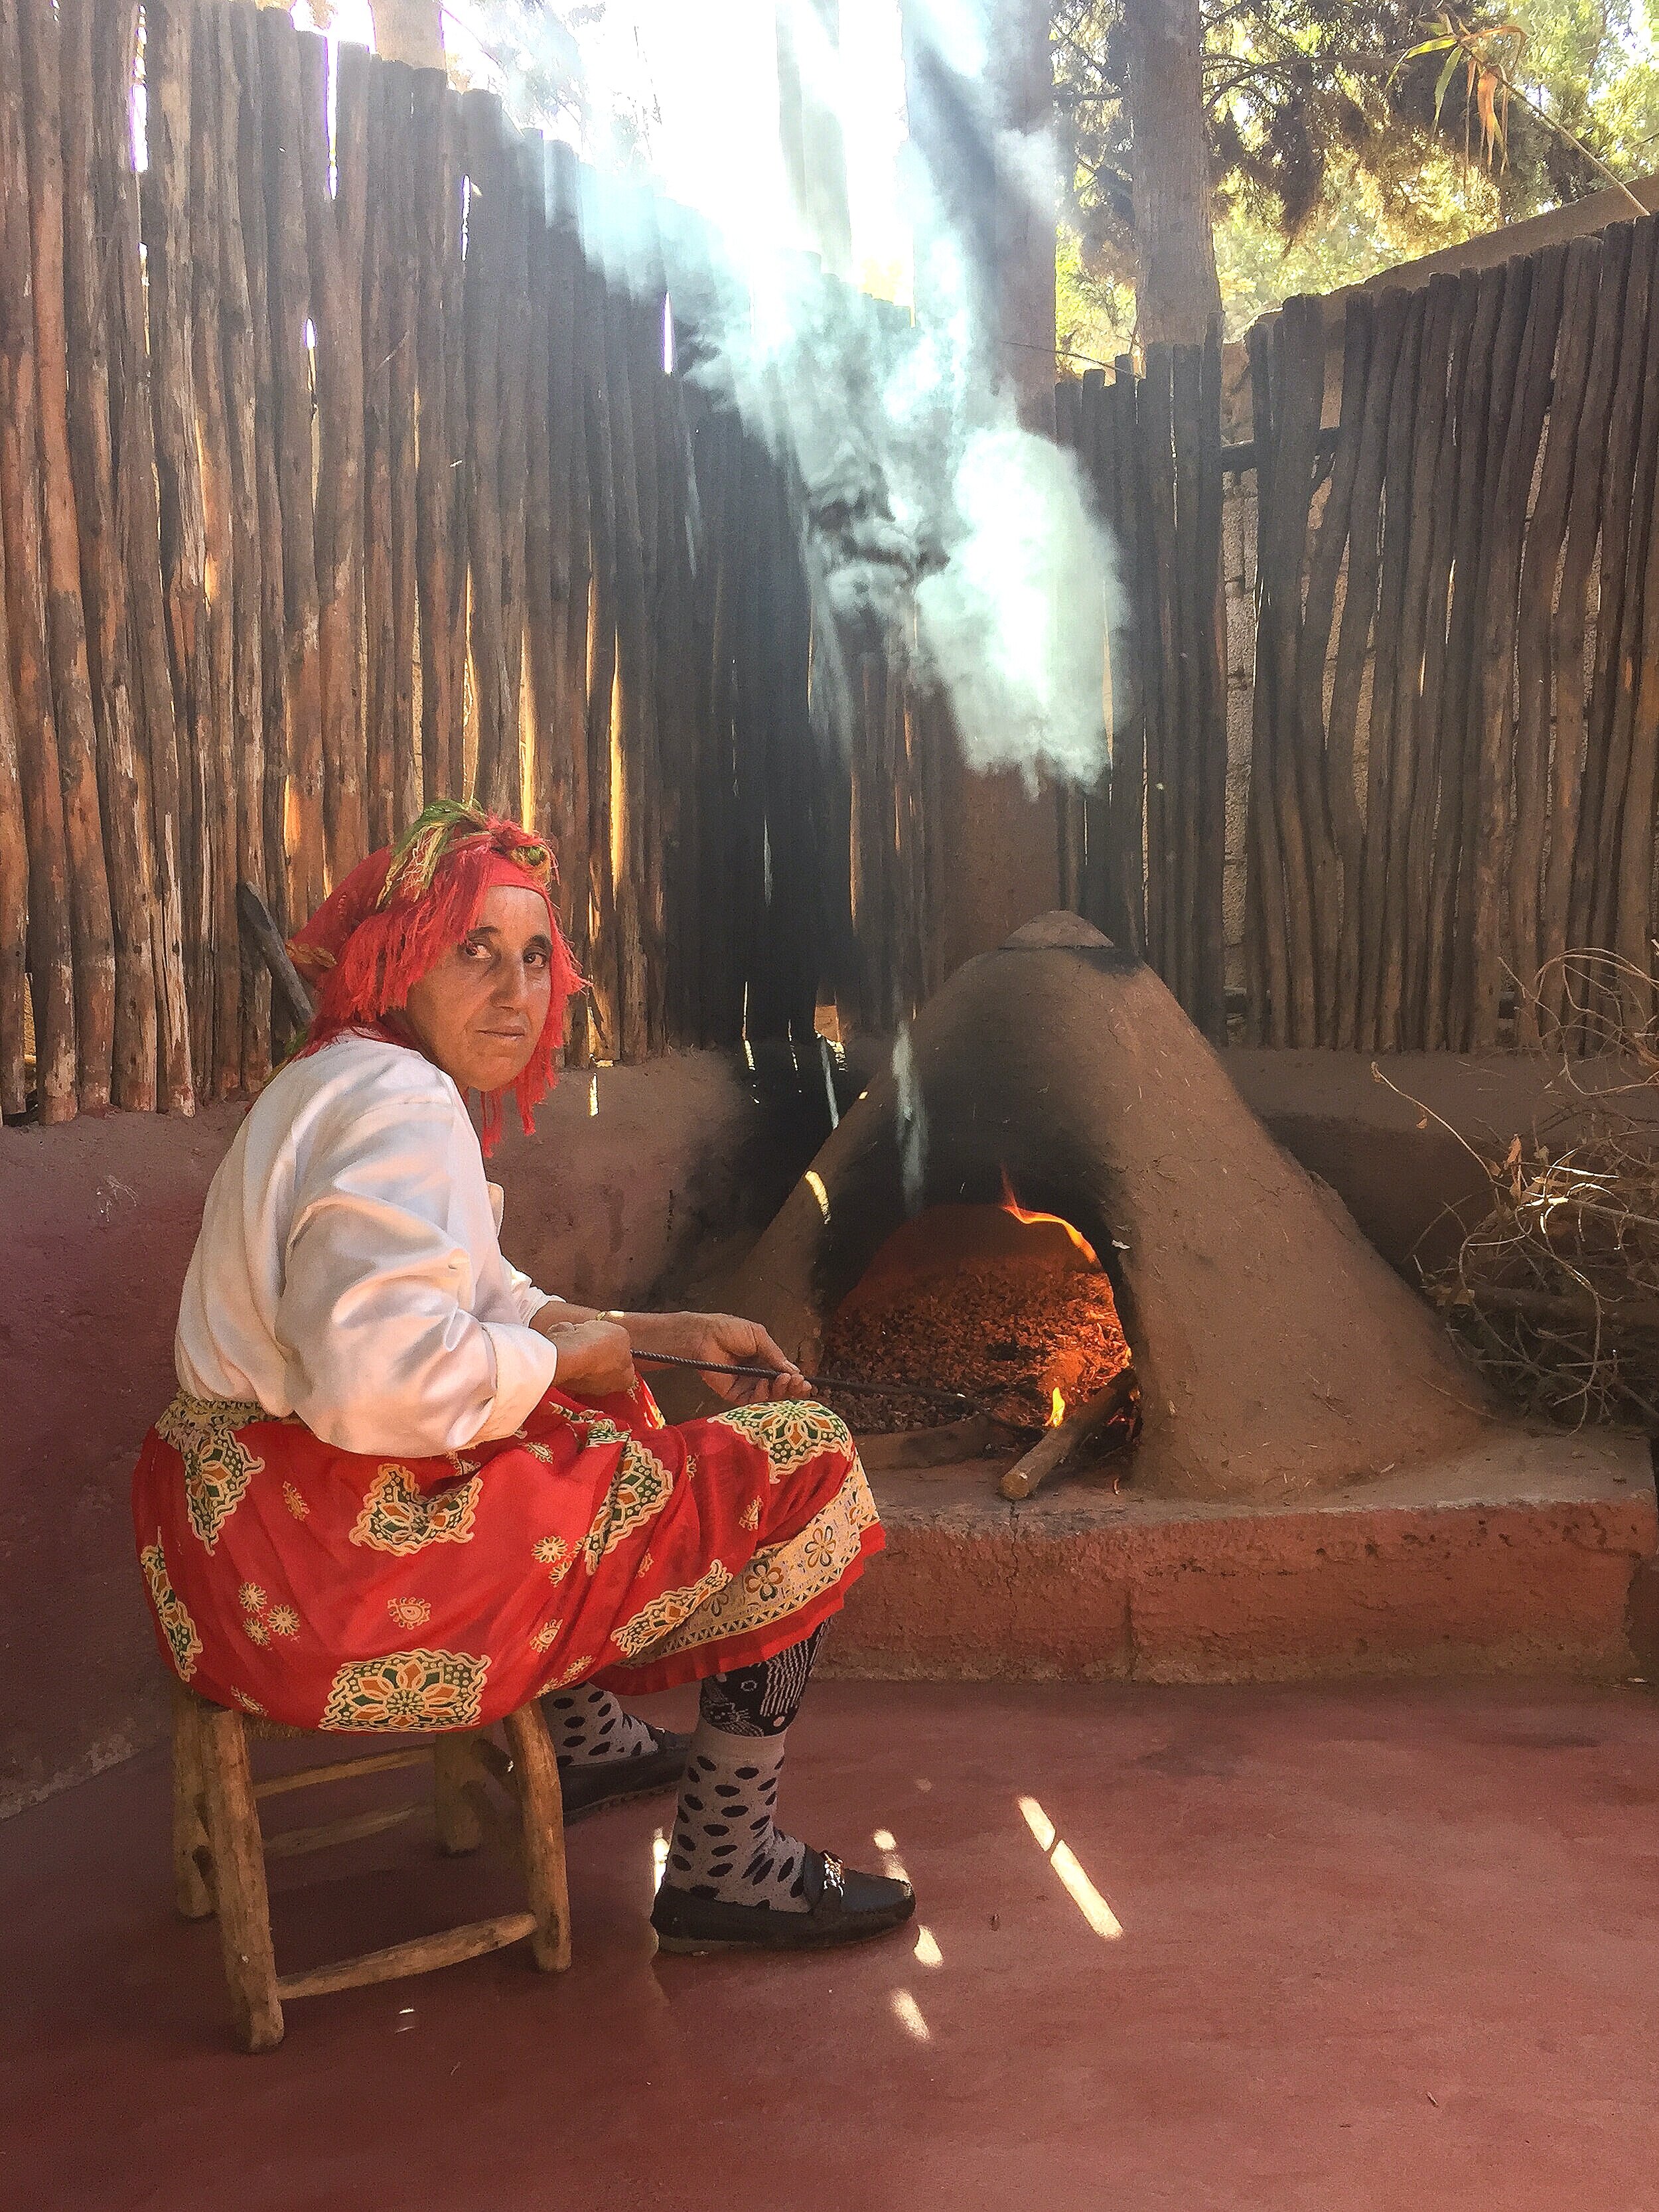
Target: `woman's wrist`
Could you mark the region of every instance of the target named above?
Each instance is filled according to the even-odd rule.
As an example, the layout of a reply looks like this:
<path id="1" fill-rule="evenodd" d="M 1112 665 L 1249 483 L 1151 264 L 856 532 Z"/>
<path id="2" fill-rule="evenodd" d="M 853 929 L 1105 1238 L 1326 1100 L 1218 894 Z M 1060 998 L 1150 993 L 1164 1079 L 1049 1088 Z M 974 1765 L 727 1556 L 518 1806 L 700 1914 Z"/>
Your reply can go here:
<path id="1" fill-rule="evenodd" d="M 678 1357 L 696 1350 L 695 1345 L 688 1344 L 688 1327 L 702 1318 L 695 1314 L 608 1314 L 608 1321 L 617 1321 L 629 1334 L 629 1342 L 641 1352 L 672 1352 Z"/>

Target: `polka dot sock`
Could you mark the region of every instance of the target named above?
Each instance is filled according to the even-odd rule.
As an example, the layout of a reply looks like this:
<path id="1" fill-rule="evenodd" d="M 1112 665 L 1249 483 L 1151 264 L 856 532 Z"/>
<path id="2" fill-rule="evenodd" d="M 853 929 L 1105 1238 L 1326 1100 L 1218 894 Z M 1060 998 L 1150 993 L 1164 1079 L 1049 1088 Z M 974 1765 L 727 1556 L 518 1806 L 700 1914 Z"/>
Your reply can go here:
<path id="1" fill-rule="evenodd" d="M 773 1816 L 784 1753 L 785 1735 L 732 1735 L 713 1727 L 704 1717 L 693 1739 L 664 1875 L 665 1884 L 699 1897 L 785 1911 L 808 1910 L 804 1885 L 805 1847 L 778 1828 Z"/>
<path id="2" fill-rule="evenodd" d="M 627 1713 L 612 1695 L 590 1684 L 544 1697 L 543 1709 L 561 1767 L 584 1762 L 619 1760 L 648 1755 L 657 1747 L 647 1723 Z"/>
<path id="3" fill-rule="evenodd" d="M 805 1846 L 777 1827 L 774 1814 L 787 1731 L 800 1705 L 825 1626 L 822 1624 L 800 1642 L 762 1662 L 705 1679 L 701 1686 L 699 1723 L 692 1741 L 664 1875 L 665 1885 L 703 1898 L 784 1911 L 806 1911 L 811 1905 L 805 1893 Z"/>

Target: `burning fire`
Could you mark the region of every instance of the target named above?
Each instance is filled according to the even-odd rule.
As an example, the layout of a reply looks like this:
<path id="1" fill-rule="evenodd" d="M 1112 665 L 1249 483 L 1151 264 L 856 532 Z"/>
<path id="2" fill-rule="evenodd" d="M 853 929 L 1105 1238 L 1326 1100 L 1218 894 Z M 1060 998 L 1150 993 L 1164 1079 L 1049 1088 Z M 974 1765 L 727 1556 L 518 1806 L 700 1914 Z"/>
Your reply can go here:
<path id="1" fill-rule="evenodd" d="M 1093 1248 L 1073 1225 L 1057 1215 L 1025 1209 L 1017 1201 L 1006 1168 L 1002 1174 L 1002 1209 L 1024 1224 L 1051 1224 L 1060 1227 L 1091 1268 L 1099 1268 L 1100 1262 Z M 1056 1413 L 1054 1425 L 1060 1417 Z"/>
<path id="2" fill-rule="evenodd" d="M 1066 1402 L 1061 1391 L 1056 1387 L 1053 1389 L 1051 1408 L 1047 1425 L 1050 1429 L 1058 1428 L 1063 1422 L 1066 1409 Z"/>

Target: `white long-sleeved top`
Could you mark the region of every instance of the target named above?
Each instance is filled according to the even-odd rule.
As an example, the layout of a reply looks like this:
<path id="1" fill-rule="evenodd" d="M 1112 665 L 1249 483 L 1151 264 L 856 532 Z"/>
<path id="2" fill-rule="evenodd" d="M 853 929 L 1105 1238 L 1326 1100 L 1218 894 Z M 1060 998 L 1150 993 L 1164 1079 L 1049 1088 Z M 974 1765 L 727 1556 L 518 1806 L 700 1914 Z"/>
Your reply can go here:
<path id="1" fill-rule="evenodd" d="M 501 1191 L 486 1181 L 479 1143 L 455 1083 L 419 1053 L 366 1036 L 348 1035 L 279 1072 L 253 1105 L 212 1181 L 183 1294 L 174 1352 L 180 1385 L 191 1395 L 257 1402 L 273 1415 L 295 1414 L 324 1441 L 345 1450 L 412 1457 L 435 1455 L 514 1433 L 555 1378 L 556 1347 L 526 1325 L 549 1300 L 499 1250 Z"/>

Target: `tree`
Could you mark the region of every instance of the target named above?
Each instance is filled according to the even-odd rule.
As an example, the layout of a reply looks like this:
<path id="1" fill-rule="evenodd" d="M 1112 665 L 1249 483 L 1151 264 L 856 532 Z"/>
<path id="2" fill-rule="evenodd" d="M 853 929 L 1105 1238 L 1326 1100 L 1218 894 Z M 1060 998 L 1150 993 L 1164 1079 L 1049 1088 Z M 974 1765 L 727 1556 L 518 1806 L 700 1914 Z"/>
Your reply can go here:
<path id="1" fill-rule="evenodd" d="M 1428 36 L 1431 0 L 1199 0 L 1205 129 L 1221 286 L 1231 331 L 1297 287 L 1335 284 L 1601 188 L 1607 171 L 1627 180 L 1647 172 L 1659 153 L 1659 71 L 1636 34 L 1659 27 L 1659 0 L 1512 0 L 1504 9 L 1470 9 L 1459 19 L 1479 33 L 1514 20 L 1526 34 L 1516 68 L 1516 83 L 1545 112 L 1512 102 L 1503 154 L 1486 154 L 1457 79 L 1437 106 L 1442 53 L 1402 58 Z M 1100 347 L 1125 343 L 1133 325 L 1133 287 L 1138 266 L 1129 33 L 1125 0 L 1054 0 L 1057 103 L 1071 163 L 1070 263 L 1062 252 L 1062 335 L 1091 321 Z"/>
<path id="2" fill-rule="evenodd" d="M 1128 148 L 1137 304 L 1142 343 L 1199 343 L 1221 320 L 1221 303 L 1212 229 L 1210 177 L 1204 103 L 1200 0 L 1123 0 L 1124 58 L 1128 110 L 1134 119 Z"/>

